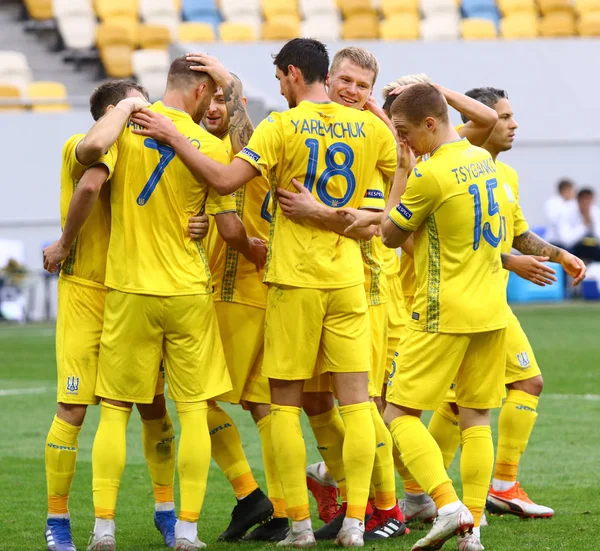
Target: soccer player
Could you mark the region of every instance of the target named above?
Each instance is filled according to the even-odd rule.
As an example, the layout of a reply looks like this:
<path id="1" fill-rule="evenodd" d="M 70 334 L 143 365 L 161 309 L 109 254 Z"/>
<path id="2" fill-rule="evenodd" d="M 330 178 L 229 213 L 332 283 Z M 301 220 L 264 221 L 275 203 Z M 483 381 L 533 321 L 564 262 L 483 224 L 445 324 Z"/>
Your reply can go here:
<path id="1" fill-rule="evenodd" d="M 450 123 L 446 98 L 434 85 L 414 84 L 401 93 L 391 106 L 392 121 L 402 142 L 398 168 L 382 226 L 382 238 L 386 246 L 397 247 L 414 234 L 414 255 L 417 279 L 415 301 L 402 352 L 390 377 L 385 418 L 405 465 L 416 480 L 435 501 L 438 511 L 437 521 L 428 534 L 414 545 L 413 549 L 437 549 L 457 533 L 462 536 L 472 531 L 475 515 L 481 516 L 493 465 L 493 446 L 489 422 L 490 408 L 499 406 L 502 398 L 503 356 L 507 321 L 505 293 L 499 245 L 502 230 L 501 211 L 503 206 L 493 192 L 497 186 L 495 165 L 487 152 L 460 138 Z M 424 409 L 437 409 L 452 381 L 455 381 L 462 433 L 461 473 L 465 504 L 460 501 L 446 472 L 439 446 L 419 419 Z M 429 158 L 412 168 L 407 145 L 419 156 L 429 153 Z"/>
<path id="2" fill-rule="evenodd" d="M 106 187 L 73 245 L 67 249 L 68 255 L 61 267 L 58 288 L 58 313 L 56 337 L 58 380 L 57 412 L 47 437 L 45 459 L 48 494 L 48 519 L 46 529 L 47 544 L 50 551 L 71 551 L 75 549 L 71 535 L 68 501 L 78 452 L 78 439 L 89 405 L 99 403 L 95 393 L 98 356 L 103 322 L 106 291 L 104 284 L 110 227 L 110 201 Z M 90 99 L 91 112 L 96 124 L 87 134 L 77 134 L 68 139 L 63 147 L 61 177 L 61 216 L 63 228 L 74 191 L 79 185 L 82 192 L 87 184 L 98 188 L 110 175 L 110 161 L 104 154 L 117 136 L 111 128 L 122 126 L 132 112 L 147 105 L 147 91 L 137 83 L 127 80 L 118 80 L 103 84 L 96 88 Z M 156 503 L 155 524 L 162 534 L 166 545 L 173 545 L 175 517 L 173 499 L 173 481 L 175 465 L 174 431 L 164 400 L 164 375 L 159 375 L 154 402 L 138 406 L 142 421 L 144 451 L 152 478 Z M 84 184 L 78 182 L 87 169 Z M 153 366 L 158 370 L 159 361 Z"/>
<path id="3" fill-rule="evenodd" d="M 363 545 L 364 518 L 375 451 L 375 434 L 368 394 L 369 344 L 367 305 L 363 284 L 364 278 L 359 245 L 355 240 L 341 236 L 331 228 L 346 224 L 335 214 L 325 213 L 320 225 L 297 223 L 281 215 L 275 201 L 265 280 L 268 284 L 263 373 L 271 382 L 271 431 L 276 461 L 292 526 L 289 536 L 279 545 L 310 546 L 315 544 L 311 523 L 305 479 L 306 453 L 300 426 L 303 382 L 313 376 L 318 356 L 322 358 L 322 371 L 333 373 L 333 383 L 346 431 L 343 453 L 348 492 L 348 510 L 337 541 L 346 547 Z M 222 194 L 229 193 L 261 174 L 270 180 L 272 192 L 278 187 L 293 191 L 292 178 L 299 178 L 324 205 L 360 207 L 370 202 L 379 207 L 381 189 L 371 189 L 373 175 L 378 169 L 390 177 L 394 170 L 396 152 L 386 150 L 381 136 L 388 130 L 381 121 L 357 110 L 347 109 L 329 100 L 324 86 L 330 61 L 324 45 L 312 39 L 295 39 L 288 42 L 275 57 L 276 76 L 291 109 L 283 113 L 272 113 L 254 132 L 248 144 L 227 167 L 200 154 L 182 140 L 162 118 L 141 114 L 136 118 L 149 129 L 139 132 L 170 144 L 193 171 L 204 178 Z"/>

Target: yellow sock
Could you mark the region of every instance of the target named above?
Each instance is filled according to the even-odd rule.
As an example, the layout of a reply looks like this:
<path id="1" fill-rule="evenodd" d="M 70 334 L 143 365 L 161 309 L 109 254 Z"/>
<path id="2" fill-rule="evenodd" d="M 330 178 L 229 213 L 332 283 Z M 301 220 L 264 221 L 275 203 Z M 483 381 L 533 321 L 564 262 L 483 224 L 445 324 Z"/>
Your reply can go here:
<path id="1" fill-rule="evenodd" d="M 269 414 L 258 421 L 257 424 L 262 446 L 262 455 L 267 487 L 268 496 L 272 503 L 274 509 L 273 518 L 287 518 L 286 505 L 280 478 L 275 461 L 273 450 L 271 434 L 271 415 Z"/>
<path id="2" fill-rule="evenodd" d="M 343 406 L 339 408 L 345 427 L 346 434 L 343 447 L 343 458 L 346 475 L 347 495 L 347 509 L 346 516 L 363 521 L 368 500 L 375 455 L 375 428 L 374 428 L 370 401 L 358 404 Z"/>
<path id="3" fill-rule="evenodd" d="M 434 413 L 429 423 L 428 430 L 437 443 L 442 453 L 446 470 L 449 469 L 461 441 L 460 428 L 458 418 L 454 413 L 448 403 L 442 403 Z"/>
<path id="4" fill-rule="evenodd" d="M 393 455 L 393 443 L 391 435 L 384 422 L 375 403 L 371 401 L 371 412 L 375 431 L 376 441 L 376 451 L 372 479 L 375 492 L 375 506 L 380 510 L 388 510 L 392 508 L 396 505 L 396 494 L 395 477 Z"/>
<path id="5" fill-rule="evenodd" d="M 306 450 L 301 428 L 300 419 L 301 408 L 290 406 L 271 405 L 271 434 L 273 451 L 284 494 L 287 507 L 287 515 L 294 521 L 300 521 L 310 518 L 308 494 L 306 483 Z"/>
<path id="6" fill-rule="evenodd" d="M 441 452 L 436 442 L 418 417 L 410 415 L 402 415 L 390 423 L 389 428 L 395 443 L 399 449 L 403 463 L 426 493 L 430 495 L 434 500 L 438 509 L 453 502 L 458 501 L 458 497 L 444 468 L 443 459 Z M 445 491 L 439 490 L 441 486 Z"/>
<path id="7" fill-rule="evenodd" d="M 193 403 L 175 403 L 181 427 L 181 433 L 178 454 L 178 468 L 181 502 L 179 520 L 190 522 L 197 522 L 202 508 L 210 465 L 211 453 L 211 440 L 208 429 L 207 416 L 208 407 L 206 402 L 197 402 Z"/>
<path id="8" fill-rule="evenodd" d="M 495 479 L 507 481 L 516 481 L 520 459 L 526 448 L 537 417 L 537 407 L 539 398 L 525 392 L 517 390 L 509 390 L 508 394 L 500 413 L 498 425 L 498 445 L 494 475 Z"/>
<path id="9" fill-rule="evenodd" d="M 93 497 L 95 516 L 104 519 L 114 519 L 115 512 L 120 482 L 126 462 L 126 431 L 131 409 L 112 405 L 102 401 L 101 406 L 100 420 L 94 440 L 92 451 Z"/>
<path id="10" fill-rule="evenodd" d="M 463 430 L 462 435 L 462 450 L 460 464 L 460 469 L 463 488 L 463 502 L 470 510 L 474 518 L 474 525 L 479 527 L 489 488 L 494 462 L 494 453 L 491 429 L 489 426 L 476 426 Z"/>
<path id="11" fill-rule="evenodd" d="M 45 451 L 45 464 L 47 484 L 48 510 L 48 515 L 68 515 L 68 500 L 75 471 L 78 445 L 78 436 L 82 426 L 75 426 L 55 416 L 47 437 Z"/>
<path id="12" fill-rule="evenodd" d="M 240 434 L 233 420 L 222 408 L 215 404 L 210 404 L 208 410 L 208 424 L 211 441 L 212 457 L 230 482 L 238 499 L 244 498 L 259 487 L 252 473 L 243 449 Z"/>
<path id="13" fill-rule="evenodd" d="M 393 450 L 393 458 L 395 467 L 403 483 L 405 493 L 412 494 L 421 494 L 425 492 L 418 483 L 414 479 L 402 461 L 398 448 L 394 445 Z"/>
<path id="14" fill-rule="evenodd" d="M 175 469 L 175 433 L 168 410 L 165 415 L 162 419 L 148 420 L 142 419 L 142 436 L 144 453 L 152 480 L 155 503 L 167 503 L 174 502 L 174 493 L 173 489 Z"/>
<path id="15" fill-rule="evenodd" d="M 336 406 L 328 412 L 314 416 L 309 416 L 308 418 L 317 442 L 318 449 L 331 475 L 335 479 L 341 494 L 345 496 L 346 492 L 346 482 L 343 458 L 343 446 L 345 435 L 345 430 L 344 423 Z"/>

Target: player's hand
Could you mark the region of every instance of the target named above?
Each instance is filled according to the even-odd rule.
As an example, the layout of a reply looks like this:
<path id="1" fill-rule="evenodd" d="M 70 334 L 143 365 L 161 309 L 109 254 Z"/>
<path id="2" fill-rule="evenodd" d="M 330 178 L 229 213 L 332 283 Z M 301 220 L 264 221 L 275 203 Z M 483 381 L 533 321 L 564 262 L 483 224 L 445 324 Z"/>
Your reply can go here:
<path id="1" fill-rule="evenodd" d="M 289 191 L 282 188 L 277 188 L 278 201 L 280 205 L 282 212 L 289 218 L 296 221 L 308 218 L 312 216 L 319 204 L 312 194 L 304 185 L 294 178 L 292 182 L 298 192 Z"/>
<path id="2" fill-rule="evenodd" d="M 65 246 L 60 239 L 59 239 L 47 247 L 43 251 L 43 255 L 44 269 L 51 273 L 57 273 L 59 264 L 68 256 L 70 247 Z"/>
<path id="3" fill-rule="evenodd" d="M 188 232 L 191 238 L 197 240 L 201 240 L 205 238 L 208 232 L 209 226 L 209 220 L 207 214 L 199 214 L 199 215 L 189 218 L 188 223 Z"/>
<path id="4" fill-rule="evenodd" d="M 397 146 L 397 155 L 398 169 L 402 171 L 407 173 L 411 171 L 416 164 L 416 160 L 414 154 L 408 144 L 405 140 L 399 140 Z"/>
<path id="5" fill-rule="evenodd" d="M 132 129 L 133 133 L 139 135 L 153 138 L 162 143 L 171 144 L 173 139 L 179 137 L 180 134 L 172 120 L 161 114 L 146 109 L 142 109 L 134 114 L 131 118 L 132 122 L 142 127 L 142 129 Z"/>
<path id="6" fill-rule="evenodd" d="M 381 213 L 365 210 L 361 210 L 348 207 L 344 207 L 336 210 L 338 215 L 343 217 L 348 225 L 345 229 L 345 233 L 348 234 L 354 231 L 369 228 L 374 225 L 377 226 L 381 223 Z"/>
<path id="7" fill-rule="evenodd" d="M 229 85 L 232 80 L 232 75 L 222 64 L 217 58 L 204 53 L 189 53 L 185 55 L 188 62 L 202 63 L 200 65 L 189 67 L 193 71 L 207 73 L 214 81 L 216 85 L 222 88 Z"/>
<path id="8" fill-rule="evenodd" d="M 400 95 L 400 94 L 414 84 L 408 84 L 406 85 L 400 85 L 398 86 L 390 92 L 389 93 L 388 95 Z"/>
<path id="9" fill-rule="evenodd" d="M 249 252 L 246 258 L 256 266 L 257 271 L 261 271 L 264 267 L 266 263 L 267 252 L 267 248 L 265 242 L 258 238 L 248 237 Z"/>
<path id="10" fill-rule="evenodd" d="M 551 285 L 558 280 L 555 276 L 556 271 L 544 263 L 550 259 L 547 257 L 529 255 L 508 255 L 508 260 L 506 266 L 507 269 L 515 273 L 520 277 L 534 283 L 539 286 L 544 287 L 547 285 Z"/>
<path id="11" fill-rule="evenodd" d="M 566 251 L 563 251 L 560 258 L 561 265 L 567 274 L 574 278 L 573 285 L 574 287 L 580 284 L 585 279 L 587 268 L 583 261 L 574 255 Z"/>
<path id="12" fill-rule="evenodd" d="M 129 97 L 122 100 L 116 105 L 116 107 L 123 110 L 129 115 L 142 109 L 149 107 L 150 103 L 143 98 L 135 96 L 137 97 Z"/>

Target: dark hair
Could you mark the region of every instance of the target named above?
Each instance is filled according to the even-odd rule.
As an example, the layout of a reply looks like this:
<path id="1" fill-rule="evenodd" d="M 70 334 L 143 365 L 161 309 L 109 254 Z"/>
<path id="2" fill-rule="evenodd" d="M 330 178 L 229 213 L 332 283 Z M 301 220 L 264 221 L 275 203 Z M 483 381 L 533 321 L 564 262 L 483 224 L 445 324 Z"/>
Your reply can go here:
<path id="1" fill-rule="evenodd" d="M 508 93 L 504 90 L 491 87 L 481 87 L 472 89 L 466 92 L 465 95 L 482 103 L 488 107 L 493 108 L 500 99 L 508 99 Z M 466 124 L 470 119 L 461 113 L 461 120 Z"/>
<path id="2" fill-rule="evenodd" d="M 188 86 L 199 81 L 204 81 L 208 79 L 213 80 L 208 74 L 203 72 L 193 71 L 189 68 L 193 66 L 203 66 L 202 63 L 188 61 L 186 55 L 182 55 L 173 60 L 170 67 L 167 79 L 167 88 L 176 88 Z"/>
<path id="3" fill-rule="evenodd" d="M 594 190 L 590 188 L 583 188 L 578 192 L 577 197 L 577 199 L 580 200 L 584 198 L 591 197 L 593 198 L 595 194 Z"/>
<path id="4" fill-rule="evenodd" d="M 329 57 L 326 46 L 317 40 L 304 38 L 297 38 L 291 40 L 285 44 L 278 54 L 274 55 L 274 65 L 282 71 L 287 77 L 289 65 L 293 66 L 297 68 L 301 71 L 306 84 L 312 84 L 316 82 L 320 82 L 325 83 L 329 68 Z"/>
<path id="5" fill-rule="evenodd" d="M 130 91 L 134 89 L 139 91 L 149 101 L 149 95 L 147 91 L 143 86 L 132 80 L 127 79 L 125 80 L 114 80 L 103 83 L 96 87 L 90 98 L 90 111 L 94 120 L 97 121 L 104 115 L 109 105 L 117 105 L 121 100 L 125 99 Z"/>
<path id="6" fill-rule="evenodd" d="M 429 83 L 418 83 L 410 86 L 397 96 L 392 105 L 390 111 L 391 115 L 402 113 L 408 121 L 414 124 L 418 124 L 428 117 L 433 117 L 445 122 L 449 122 L 448 111 L 448 106 L 443 95 L 436 87 Z"/>
<path id="7" fill-rule="evenodd" d="M 391 107 L 398 95 L 388 94 L 382 106 L 383 111 L 388 115 L 389 115 L 391 108 Z"/>
<path id="8" fill-rule="evenodd" d="M 574 187 L 574 183 L 570 179 L 564 178 L 558 182 L 558 189 L 559 193 L 561 193 L 566 190 Z"/>

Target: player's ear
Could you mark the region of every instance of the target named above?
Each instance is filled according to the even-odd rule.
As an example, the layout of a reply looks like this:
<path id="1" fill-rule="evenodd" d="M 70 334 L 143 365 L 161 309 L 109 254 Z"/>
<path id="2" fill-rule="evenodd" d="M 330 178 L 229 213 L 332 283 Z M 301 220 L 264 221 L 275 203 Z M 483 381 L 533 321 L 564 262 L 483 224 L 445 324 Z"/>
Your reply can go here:
<path id="1" fill-rule="evenodd" d="M 246 105 L 247 107 L 247 99 L 246 97 L 242 97 L 242 101 L 245 107 Z"/>
<path id="2" fill-rule="evenodd" d="M 327 87 L 328 85 L 329 87 L 330 76 L 330 72 L 328 72 L 327 75 L 325 83 Z"/>
<path id="3" fill-rule="evenodd" d="M 202 95 L 205 90 L 206 90 L 207 86 L 208 85 L 204 82 L 200 83 L 199 83 L 196 88 L 196 99 L 199 99 Z"/>
<path id="4" fill-rule="evenodd" d="M 105 113 L 107 113 L 112 110 L 115 106 L 111 104 L 112 105 L 109 105 L 106 109 Z"/>
<path id="5" fill-rule="evenodd" d="M 436 127 L 436 122 L 434 118 L 432 117 L 428 117 L 425 119 L 425 123 L 427 130 L 431 131 L 435 131 Z"/>

